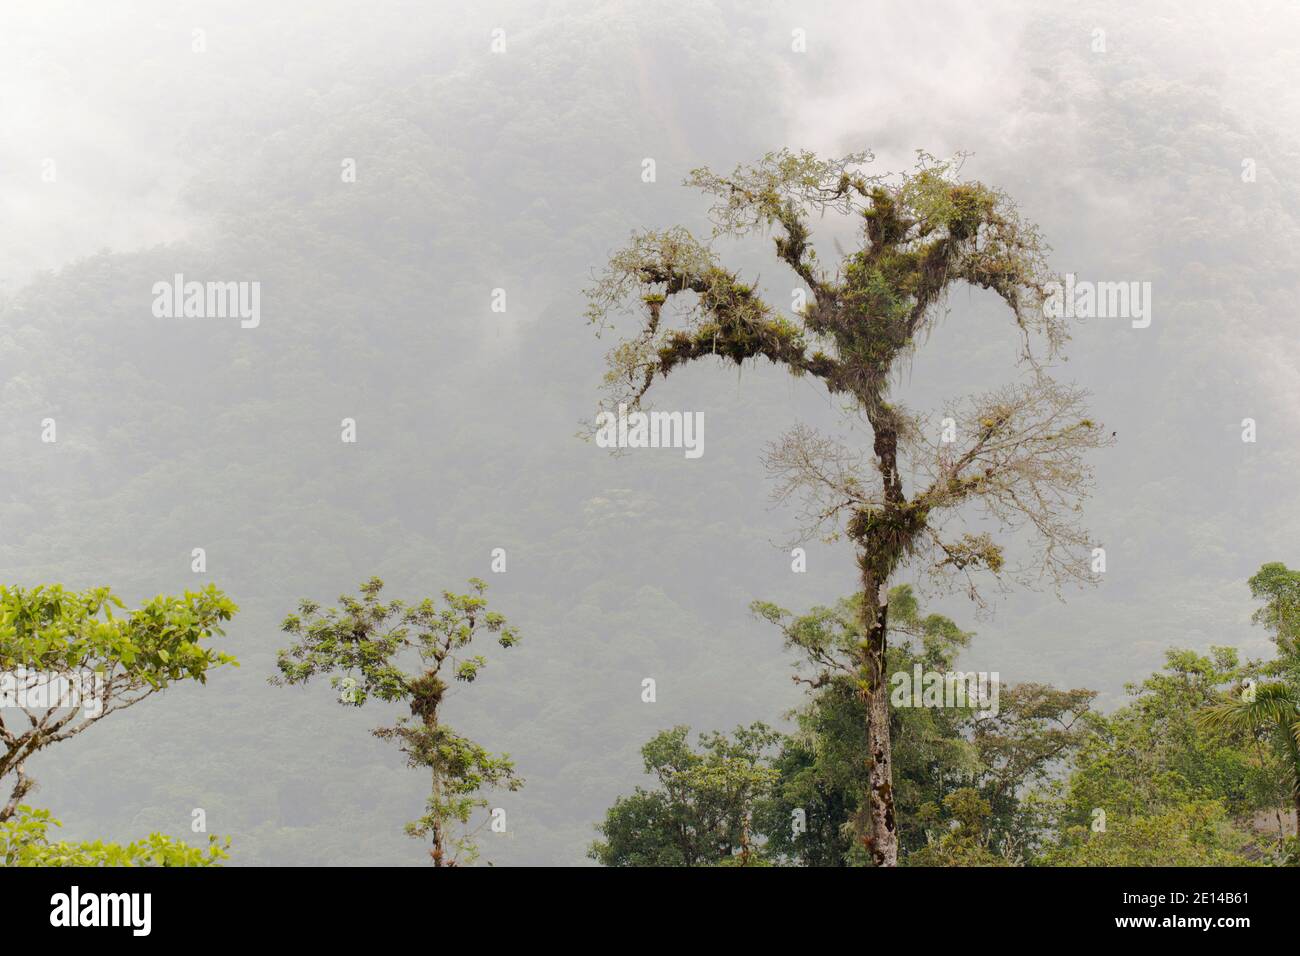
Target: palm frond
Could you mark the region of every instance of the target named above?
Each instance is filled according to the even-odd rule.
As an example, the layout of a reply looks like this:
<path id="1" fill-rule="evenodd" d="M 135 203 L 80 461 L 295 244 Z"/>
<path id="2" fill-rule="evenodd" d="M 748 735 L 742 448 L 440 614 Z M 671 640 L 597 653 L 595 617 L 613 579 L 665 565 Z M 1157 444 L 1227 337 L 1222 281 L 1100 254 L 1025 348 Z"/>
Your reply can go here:
<path id="1" fill-rule="evenodd" d="M 1294 690 L 1284 683 L 1269 683 L 1256 686 L 1253 700 L 1227 699 L 1207 707 L 1197 714 L 1197 720 L 1205 729 L 1218 729 L 1234 731 L 1248 731 L 1268 726 L 1285 729 L 1300 743 L 1300 703 Z"/>

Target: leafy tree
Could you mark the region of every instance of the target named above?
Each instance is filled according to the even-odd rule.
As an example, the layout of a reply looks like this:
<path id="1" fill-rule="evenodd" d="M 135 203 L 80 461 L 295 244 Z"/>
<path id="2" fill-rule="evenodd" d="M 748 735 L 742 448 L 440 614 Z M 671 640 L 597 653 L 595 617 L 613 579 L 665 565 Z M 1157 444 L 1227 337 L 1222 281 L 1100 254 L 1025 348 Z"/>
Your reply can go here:
<path id="1" fill-rule="evenodd" d="M 1300 689 L 1282 682 L 1271 682 L 1245 688 L 1239 695 L 1208 706 L 1199 714 L 1203 726 L 1212 730 L 1218 729 L 1253 734 L 1263 731 L 1273 740 L 1281 757 L 1286 781 L 1292 800 L 1297 832 L 1300 832 Z"/>
<path id="2" fill-rule="evenodd" d="M 722 267 L 712 246 L 683 228 L 636 234 L 589 290 L 589 318 L 603 330 L 630 301 L 646 310 L 640 330 L 611 349 L 606 384 L 612 400 L 638 410 L 654 381 L 699 358 L 739 364 L 762 358 L 785 367 L 795 376 L 812 376 L 869 423 L 873 437 L 869 456 L 801 426 L 770 447 L 765 463 L 778 480 L 777 497 L 801 496 L 810 533 L 844 529 L 856 547 L 861 586 L 861 636 L 852 650 L 857 682 L 866 707 L 867 751 L 860 838 L 876 865 L 897 865 L 898 847 L 887 674 L 890 580 L 907 561 L 924 558 L 938 576 L 964 576 L 973 596 L 975 571 L 1023 577 L 1092 580 L 1081 551 L 1090 542 L 1073 520 L 1088 480 L 1083 453 L 1110 440 L 1084 413 L 1084 392 L 1050 381 L 1030 344 L 1045 341 L 1047 357 L 1057 354 L 1067 337 L 1061 311 L 1049 307 L 1049 274 L 1040 237 L 1004 193 L 958 178 L 959 162 L 940 162 L 922 153 L 914 171 L 894 177 L 864 175 L 867 152 L 827 161 L 805 152 L 780 151 L 722 177 L 705 168 L 694 171 L 687 182 L 713 197 L 714 236 L 738 237 L 775 229 L 775 254 L 807 286 L 808 303 L 798 316 L 784 317 L 734 272 Z M 889 399 L 889 383 L 936 322 L 951 286 L 960 283 L 994 291 L 1010 309 L 1023 337 L 1022 357 L 1033 374 L 1027 382 L 974 397 L 947 411 L 955 426 L 952 442 L 927 437 L 926 422 Z M 1028 527 L 1042 547 L 1030 564 L 1012 569 L 989 532 L 971 533 L 950 526 L 956 509 L 969 502 L 1003 528 Z M 853 217 L 861 224 L 861 243 L 832 274 L 823 269 L 811 244 L 810 216 L 829 212 Z M 688 303 L 675 317 L 668 300 Z M 904 475 L 921 476 L 910 489 Z"/>
<path id="3" fill-rule="evenodd" d="M 374 736 L 397 742 L 409 765 L 430 771 L 431 791 L 424 816 L 406 827 L 409 836 L 431 839 L 430 855 L 436 867 L 452 866 L 478 858 L 472 832 L 454 833 L 451 827 L 468 823 L 474 809 L 488 806 L 478 792 L 489 786 L 517 790 L 524 785 L 508 755 L 494 755 L 442 722 L 442 708 L 452 682 L 472 683 L 487 662 L 482 656 L 465 653 L 475 638 L 486 629 L 504 649 L 514 646 L 520 637 L 501 614 L 487 610 L 484 581 L 470 578 L 471 594 L 442 593 L 442 606 L 429 597 L 416 604 L 380 600 L 383 582 L 375 576 L 360 587 L 360 597 L 340 596 L 341 609 L 326 609 L 310 599 L 301 602 L 298 613 L 287 616 L 281 627 L 295 642 L 277 655 L 280 674 L 271 678 L 272 684 L 302 684 L 318 674 L 328 674 L 342 705 L 359 707 L 372 697 L 385 702 L 406 702 L 411 713 L 392 726 L 374 729 Z"/>
<path id="4" fill-rule="evenodd" d="M 1233 648 L 1214 648 L 1211 657 L 1184 650 L 1167 651 L 1165 670 L 1127 688 L 1133 702 L 1107 715 L 1092 715 L 1089 737 L 1078 756 L 1069 783 L 1067 823 L 1087 825 L 1098 808 L 1110 818 L 1139 815 L 1151 809 L 1171 807 L 1187 801 L 1220 799 L 1239 811 L 1250 804 L 1250 793 L 1242 781 L 1248 763 L 1241 735 L 1206 735 L 1196 721 L 1197 712 L 1218 698 L 1218 688 L 1235 680 L 1241 671 Z"/>
<path id="5" fill-rule="evenodd" d="M 973 788 L 964 787 L 953 791 L 944 798 L 943 804 L 951 821 L 951 826 L 938 837 L 930 836 L 926 845 L 905 857 L 907 866 L 1009 866 L 1007 858 L 991 851 L 988 825 L 993 813 L 992 805 Z M 934 812 L 934 804 L 927 804 L 924 822 L 938 823 L 938 814 Z"/>
<path id="6" fill-rule="evenodd" d="M 1297 832 L 1300 836 L 1300 572 L 1290 570 L 1282 562 L 1264 564 L 1249 581 L 1252 596 L 1264 602 L 1253 614 L 1252 621 L 1266 627 L 1278 649 L 1278 657 L 1250 669 L 1251 680 L 1223 696 L 1222 700 L 1208 707 L 1201 715 L 1204 726 L 1251 734 L 1268 742 L 1277 758 L 1280 782 L 1285 786 Z M 1296 852 L 1284 849 L 1284 854 L 1293 859 Z M 1283 834 L 1279 824 L 1279 840 Z"/>
<path id="7" fill-rule="evenodd" d="M 1063 690 L 1033 681 L 1002 688 L 997 714 L 972 714 L 966 726 L 978 762 L 973 772 L 957 773 L 954 781 L 973 788 L 989 805 L 987 828 L 989 847 L 1010 860 L 1022 861 L 1036 853 L 1044 834 L 1036 800 L 1054 784 L 1058 771 L 1070 761 L 1089 736 L 1091 705 L 1097 692 L 1086 689 Z"/>
<path id="8" fill-rule="evenodd" d="M 967 805 L 949 799 L 955 792 L 971 790 L 988 808 L 980 825 L 980 845 L 1003 858 L 1017 858 L 1037 841 L 1038 816 L 1022 806 L 1023 790 L 1042 783 L 1085 739 L 1083 719 L 1095 694 L 1086 690 L 1061 691 L 1039 683 L 1001 688 L 998 714 L 981 714 L 976 707 L 894 708 L 891 713 L 900 842 L 904 855 L 932 846 L 947 826 L 965 826 L 969 836 L 971 817 L 955 815 Z M 809 705 L 795 713 L 800 728 L 786 740 L 776 764 L 783 774 L 765 821 L 784 819 L 796 808 L 805 809 L 807 829 L 798 835 L 773 826 L 769 838 L 772 850 L 809 865 L 844 865 L 856 862 L 860 855 L 849 843 L 846 824 L 858 813 L 866 767 L 865 703 L 857 692 L 854 650 L 861 638 L 860 594 L 829 607 L 817 607 L 800 617 L 767 602 L 754 602 L 754 612 L 781 627 L 787 647 L 800 653 L 800 670 L 812 669 L 811 676 L 795 675 L 812 695 Z M 898 639 L 889 648 L 889 673 L 910 672 L 917 663 L 926 671 L 950 672 L 973 636 L 944 615 L 923 613 L 910 585 L 898 585 L 890 591 L 891 629 Z"/>
<path id="9" fill-rule="evenodd" d="M 798 729 L 781 741 L 781 750 L 772 763 L 780 776 L 769 798 L 760 805 L 755 816 L 759 830 L 766 835 L 768 851 L 774 858 L 808 866 L 844 866 L 859 863 L 864 853 L 852 836 L 853 822 L 858 813 L 865 767 L 866 738 L 863 701 L 848 681 L 833 681 L 818 691 L 814 701 L 794 714 Z M 803 827 L 797 830 L 790 824 L 796 813 L 801 813 Z"/>
<path id="10" fill-rule="evenodd" d="M 1054 866 L 1238 866 L 1250 864 L 1243 852 L 1250 836 L 1233 826 L 1224 807 L 1217 800 L 1176 804 L 1147 815 L 1125 817 L 1108 823 L 1103 831 L 1080 825 L 1071 826 L 1063 833 L 1061 842 L 1049 851 L 1044 862 Z"/>
<path id="11" fill-rule="evenodd" d="M 29 588 L 0 586 L 0 698 L 0 774 L 0 778 L 14 777 L 9 799 L 0 809 L 0 823 L 10 820 L 35 782 L 25 771 L 25 762 L 42 749 L 77 736 L 112 713 L 131 707 L 180 680 L 205 682 L 210 668 L 237 663 L 231 656 L 211 650 L 200 642 L 224 634 L 221 625 L 237 612 L 238 607 L 214 586 L 177 596 L 157 596 L 136 609 L 117 614 L 126 607 L 106 586 L 75 593 L 55 584 Z"/>
<path id="12" fill-rule="evenodd" d="M 1300 571 L 1289 570 L 1285 564 L 1279 562 L 1265 563 L 1248 582 L 1252 596 L 1265 603 L 1253 613 L 1252 620 L 1270 630 L 1283 660 L 1293 661 L 1300 656 Z"/>
<path id="13" fill-rule="evenodd" d="M 48 828 L 63 825 L 51 817 L 49 811 L 21 805 L 7 822 L 0 823 L 0 866 L 29 867 L 202 867 L 219 866 L 221 861 L 228 858 L 229 838 L 222 843 L 215 835 L 210 837 L 206 848 L 194 847 L 158 832 L 126 845 L 98 841 L 50 842 Z"/>
<path id="14" fill-rule="evenodd" d="M 1160 832 L 1181 820 L 1246 819 L 1277 801 L 1277 761 L 1273 753 L 1257 745 L 1251 734 L 1229 721 L 1209 722 L 1201 714 L 1223 699 L 1223 689 L 1237 684 L 1255 668 L 1241 664 L 1234 648 L 1215 647 L 1208 656 L 1178 649 L 1168 651 L 1165 669 L 1128 688 L 1133 701 L 1109 715 L 1089 715 L 1088 738 L 1078 752 L 1057 808 L 1044 808 L 1057 832 L 1053 845 L 1045 848 L 1046 861 L 1082 860 L 1079 841 L 1101 839 L 1089 835 L 1095 825 L 1130 836 Z M 1236 837 L 1226 843 L 1198 843 L 1210 857 L 1237 844 Z M 1132 859 L 1131 865 L 1142 865 L 1138 849 L 1115 851 Z M 1128 837 L 1111 837 L 1105 846 L 1114 847 Z M 1170 865 L 1182 852 L 1171 849 Z M 1194 847 L 1186 849 L 1187 859 L 1195 858 Z"/>
<path id="15" fill-rule="evenodd" d="M 650 791 L 638 786 L 631 796 L 618 798 L 598 828 L 604 838 L 592 844 L 588 856 L 607 866 L 665 866 L 758 865 L 767 859 L 756 837 L 753 823 L 756 806 L 768 795 L 778 774 L 769 764 L 769 752 L 780 736 L 760 722 L 747 727 L 740 727 L 730 736 L 719 733 L 700 734 L 698 751 L 688 744 L 689 727 L 681 726 L 659 733 L 641 749 L 646 773 L 657 777 L 658 787 Z"/>
<path id="16" fill-rule="evenodd" d="M 1208 730 L 1220 730 L 1266 738 L 1273 747 L 1294 815 L 1296 831 L 1300 835 L 1300 572 L 1289 570 L 1282 562 L 1265 563 L 1248 582 L 1253 597 L 1265 603 L 1253 613 L 1252 620 L 1268 629 L 1279 653 L 1277 658 L 1245 672 L 1251 677 L 1200 713 L 1201 725 Z M 1257 683 L 1255 675 L 1265 679 Z"/>

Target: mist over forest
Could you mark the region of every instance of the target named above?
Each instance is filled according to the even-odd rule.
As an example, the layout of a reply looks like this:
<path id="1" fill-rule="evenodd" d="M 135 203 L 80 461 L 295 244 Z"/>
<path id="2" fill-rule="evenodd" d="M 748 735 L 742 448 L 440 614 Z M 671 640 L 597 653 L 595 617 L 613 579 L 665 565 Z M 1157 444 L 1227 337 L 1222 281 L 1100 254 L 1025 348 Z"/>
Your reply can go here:
<path id="1" fill-rule="evenodd" d="M 483 674 L 446 698 L 451 723 L 494 753 L 508 753 L 525 786 L 489 795 L 510 825 L 478 837 L 484 859 L 498 865 L 585 865 L 607 808 L 648 781 L 641 747 L 665 730 L 726 731 L 758 721 L 787 732 L 805 698 L 780 631 L 750 609 L 759 600 L 802 614 L 854 594 L 860 582 L 851 541 L 806 540 L 806 572 L 791 571 L 801 520 L 760 464 L 771 443 L 801 424 L 870 448 L 873 431 L 816 383 L 765 362 L 688 364 L 654 385 L 656 408 L 704 413 L 703 455 L 654 448 L 615 455 L 579 434 L 598 409 L 609 339 L 587 324 L 585 291 L 635 230 L 711 230 L 708 199 L 682 182 L 701 166 L 725 172 L 782 149 L 835 157 L 870 149 L 870 173 L 906 172 L 918 156 L 964 157 L 959 175 L 1005 192 L 1050 245 L 1050 266 L 1086 279 L 1150 282 L 1150 326 L 1109 317 L 1076 321 L 1052 377 L 1080 388 L 1114 443 L 1087 456 L 1094 477 L 1079 520 L 1107 559 L 1097 587 L 986 587 L 987 607 L 911 568 L 889 583 L 912 585 L 921 607 L 972 633 L 959 665 L 1016 683 L 1096 691 L 1092 710 L 1111 714 L 1178 649 L 1237 648 L 1243 661 L 1278 653 L 1247 583 L 1267 562 L 1300 562 L 1300 398 L 1297 140 L 1300 9 L 1278 3 L 819 3 L 722 0 L 382 3 L 180 2 L 5 4 L 0 23 L 0 582 L 112 588 L 129 606 L 214 583 L 239 606 L 213 647 L 238 658 L 29 760 L 33 802 L 64 822 L 60 840 L 128 840 L 150 831 L 188 836 L 194 807 L 231 844 L 230 865 L 427 865 L 429 847 L 401 832 L 426 799 L 430 783 L 370 729 L 406 713 L 397 702 L 342 708 L 326 682 L 273 687 L 284 619 L 307 597 L 329 607 L 376 575 L 388 596 L 415 602 L 484 579 L 488 604 L 520 632 L 517 647 L 483 644 Z M 890 385 L 890 400 L 938 417 L 961 395 L 1024 381 L 1020 336 L 994 291 L 961 285 Z M 260 319 L 157 317 L 153 287 L 176 277 L 260 282 Z M 788 312 L 796 280 L 761 234 L 715 244 L 752 290 Z M 813 246 L 825 264 L 856 246 L 859 228 L 830 216 L 814 222 Z M 1031 560 L 1028 542 L 1013 536 L 1006 560 Z M 57 442 L 41 441 L 44 419 L 57 422 Z"/>

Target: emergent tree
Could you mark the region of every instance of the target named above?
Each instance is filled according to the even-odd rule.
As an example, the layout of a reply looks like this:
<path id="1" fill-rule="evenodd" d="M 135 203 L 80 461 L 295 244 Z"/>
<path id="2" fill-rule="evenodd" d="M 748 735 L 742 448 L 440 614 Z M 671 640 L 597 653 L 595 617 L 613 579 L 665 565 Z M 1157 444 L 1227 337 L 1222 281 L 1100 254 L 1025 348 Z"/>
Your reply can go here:
<path id="1" fill-rule="evenodd" d="M 961 161 L 938 161 L 922 152 L 913 171 L 899 175 L 866 176 L 867 152 L 827 161 L 807 152 L 780 151 L 724 176 L 700 168 L 686 181 L 712 197 L 713 236 L 702 242 L 683 227 L 635 234 L 588 289 L 590 320 L 602 329 L 612 326 L 630 302 L 645 309 L 639 330 L 609 351 L 606 385 L 611 400 L 638 411 L 652 383 L 695 359 L 713 358 L 738 365 L 763 358 L 797 375 L 813 377 L 871 427 L 869 455 L 801 426 L 771 446 L 765 463 L 778 480 L 777 498 L 799 495 L 806 507 L 804 534 L 845 531 L 857 549 L 864 636 L 856 650 L 860 690 L 868 710 L 868 786 L 859 835 L 876 865 L 897 865 L 886 666 L 889 583 L 908 559 L 923 560 L 939 576 L 961 575 L 977 601 L 976 571 L 1002 578 L 1092 581 L 1087 535 L 1074 522 L 1090 478 L 1083 453 L 1111 440 L 1085 413 L 1086 392 L 1051 380 L 1048 365 L 1069 338 L 1039 235 L 1003 192 L 959 178 Z M 896 374 L 943 313 L 947 292 L 959 283 L 993 291 L 1007 305 L 1020 332 L 1022 380 L 953 405 L 942 435 L 888 397 Z M 776 254 L 804 285 L 805 306 L 794 316 L 782 316 L 755 288 L 718 262 L 713 240 L 773 231 Z M 810 215 L 852 216 L 861 224 L 861 244 L 831 274 L 821 266 L 811 241 Z M 1014 567 L 988 529 L 962 524 L 958 505 L 977 504 L 1000 532 L 1027 526 L 1041 548 Z"/>

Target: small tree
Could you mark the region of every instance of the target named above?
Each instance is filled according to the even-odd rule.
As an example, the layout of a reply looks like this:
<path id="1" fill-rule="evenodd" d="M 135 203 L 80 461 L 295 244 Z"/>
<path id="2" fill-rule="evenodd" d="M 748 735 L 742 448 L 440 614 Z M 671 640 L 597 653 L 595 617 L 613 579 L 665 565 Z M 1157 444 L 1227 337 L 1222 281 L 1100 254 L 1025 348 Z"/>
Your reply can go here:
<path id="1" fill-rule="evenodd" d="M 360 597 L 340 596 L 341 609 L 322 610 L 318 603 L 306 599 L 281 627 L 296 640 L 278 655 L 279 675 L 270 679 L 272 684 L 302 684 L 317 675 L 329 673 L 342 705 L 360 707 L 371 697 L 387 702 L 407 702 L 411 716 L 372 731 L 380 739 L 395 740 L 411 766 L 429 770 L 432 786 L 425 815 L 406 826 L 409 836 L 431 839 L 430 855 L 436 867 L 453 866 L 478 857 L 472 833 L 453 834 L 453 823 L 467 824 L 474 809 L 488 806 L 478 794 L 485 786 L 517 790 L 523 785 L 507 755 L 495 756 L 442 722 L 442 707 L 453 682 L 471 683 L 487 661 L 481 655 L 466 656 L 465 651 L 483 629 L 494 634 L 502 647 L 511 648 L 520 638 L 501 614 L 487 610 L 484 581 L 470 578 L 471 594 L 442 593 L 442 608 L 430 597 L 414 605 L 379 600 L 383 582 L 375 576 L 360 587 Z"/>
<path id="2" fill-rule="evenodd" d="M 1300 669 L 1300 571 L 1291 570 L 1282 562 L 1271 562 L 1263 565 L 1248 582 L 1253 597 L 1265 603 L 1252 614 L 1252 621 L 1268 629 L 1279 649 L 1279 657 L 1274 669 L 1278 671 Z"/>
<path id="3" fill-rule="evenodd" d="M 973 573 L 980 570 L 1021 579 L 1093 580 L 1082 551 L 1090 543 L 1073 518 L 1089 480 L 1082 453 L 1110 441 L 1084 413 L 1085 393 L 1048 379 L 1042 359 L 1056 355 L 1067 338 L 1038 231 L 1022 220 L 1007 195 L 976 182 L 959 181 L 960 162 L 940 162 L 922 153 L 914 171 L 897 177 L 863 175 L 867 152 L 832 160 L 781 150 L 724 178 L 705 168 L 694 171 L 687 182 L 713 197 L 714 238 L 775 230 L 775 253 L 806 287 L 806 307 L 791 318 L 782 315 L 685 228 L 635 234 L 588 291 L 590 321 L 605 329 L 630 301 L 646 310 L 639 331 L 610 350 L 605 383 L 612 400 L 638 410 L 653 382 L 694 360 L 710 358 L 739 365 L 760 358 L 785 367 L 795 376 L 812 376 L 870 425 L 873 437 L 869 456 L 800 427 L 772 446 L 765 463 L 778 479 L 778 498 L 799 494 L 807 508 L 806 534 L 844 529 L 857 549 L 864 636 L 856 649 L 856 669 L 868 715 L 868 808 L 861 838 L 877 865 L 896 865 L 897 853 L 886 666 L 889 582 L 908 559 L 925 559 L 935 574 L 964 576 L 972 597 L 978 599 Z M 952 441 L 928 434 L 927 422 L 888 399 L 890 381 L 934 325 L 951 286 L 961 283 L 994 291 L 1008 307 L 1022 335 L 1021 359 L 1032 373 L 1028 382 L 975 396 L 949 410 Z M 989 532 L 952 528 L 944 518 L 970 502 L 1001 528 L 1029 527 L 1042 547 L 1028 563 L 1013 569 Z M 810 214 L 854 216 L 861 225 L 861 244 L 832 275 L 823 269 L 811 244 Z M 1045 343 L 1045 356 L 1034 354 L 1033 342 Z M 687 303 L 675 316 L 668 302 Z"/>
<path id="4" fill-rule="evenodd" d="M 79 593 L 54 585 L 25 588 L 0 586 L 0 778 L 13 777 L 11 794 L 0 810 L 0 824 L 11 819 L 35 783 L 26 771 L 26 761 L 39 751 L 80 734 L 112 713 L 131 707 L 179 680 L 205 682 L 210 667 L 237 663 L 234 658 L 202 646 L 203 640 L 224 634 L 221 625 L 237 612 L 237 606 L 213 586 L 181 596 L 157 596 L 137 609 L 118 615 L 125 606 L 106 586 Z"/>
<path id="5" fill-rule="evenodd" d="M 689 728 L 683 725 L 659 733 L 641 748 L 646 773 L 656 776 L 659 787 L 650 791 L 638 786 L 632 795 L 618 798 L 598 828 L 605 839 L 595 842 L 587 855 L 606 866 L 674 866 L 757 865 L 766 860 L 753 825 L 755 808 L 770 794 L 779 773 L 769 765 L 770 752 L 781 736 L 757 721 L 749 727 L 738 727 L 731 736 L 720 733 L 701 734 L 698 751 L 688 743 Z"/>
<path id="6" fill-rule="evenodd" d="M 951 791 L 942 802 L 951 826 L 937 835 L 928 832 L 928 844 L 905 858 L 905 866 L 982 867 L 1011 865 L 1007 858 L 991 851 L 988 830 L 993 813 L 991 805 L 975 788 L 964 787 Z M 926 807 L 928 819 L 923 822 L 934 824 L 941 819 L 936 807 L 932 804 Z"/>

